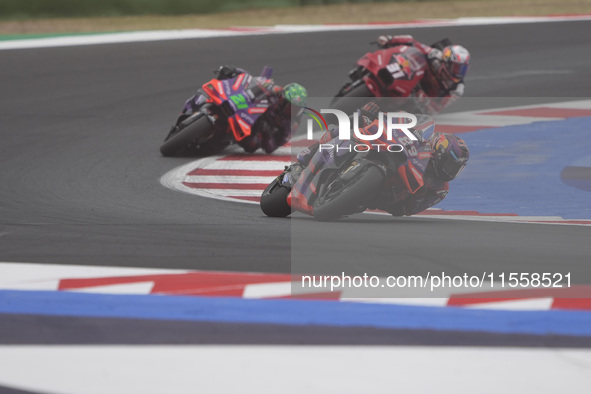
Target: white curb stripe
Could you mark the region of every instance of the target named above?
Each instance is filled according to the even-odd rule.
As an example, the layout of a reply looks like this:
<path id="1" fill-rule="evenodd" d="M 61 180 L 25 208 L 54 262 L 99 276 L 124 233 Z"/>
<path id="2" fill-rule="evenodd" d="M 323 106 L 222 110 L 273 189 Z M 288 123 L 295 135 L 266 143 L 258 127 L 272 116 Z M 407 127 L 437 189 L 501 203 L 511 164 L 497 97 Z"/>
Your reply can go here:
<path id="1" fill-rule="evenodd" d="M 187 176 L 183 182 L 190 183 L 219 183 L 223 184 L 228 183 L 235 183 L 239 184 L 258 183 L 269 184 L 276 177 L 272 176 L 268 177 L 254 176 L 234 176 L 230 175 L 224 176 L 206 175 L 208 176 Z"/>

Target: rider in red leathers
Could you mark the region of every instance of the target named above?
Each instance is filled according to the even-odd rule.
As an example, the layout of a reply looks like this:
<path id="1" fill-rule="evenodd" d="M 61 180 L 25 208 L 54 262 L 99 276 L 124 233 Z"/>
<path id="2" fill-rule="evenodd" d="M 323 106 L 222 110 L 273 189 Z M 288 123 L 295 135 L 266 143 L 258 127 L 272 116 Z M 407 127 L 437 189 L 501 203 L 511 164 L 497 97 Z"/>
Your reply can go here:
<path id="1" fill-rule="evenodd" d="M 410 35 L 383 36 L 378 37 L 377 42 L 381 49 L 399 45 L 413 46 L 421 51 L 426 57 L 430 67 L 425 74 L 419 85 L 419 89 L 413 94 L 416 103 L 421 112 L 432 115 L 441 111 L 464 94 L 464 78 L 469 68 L 470 54 L 465 48 L 459 45 L 449 45 L 441 50 L 428 46 L 417 41 Z"/>

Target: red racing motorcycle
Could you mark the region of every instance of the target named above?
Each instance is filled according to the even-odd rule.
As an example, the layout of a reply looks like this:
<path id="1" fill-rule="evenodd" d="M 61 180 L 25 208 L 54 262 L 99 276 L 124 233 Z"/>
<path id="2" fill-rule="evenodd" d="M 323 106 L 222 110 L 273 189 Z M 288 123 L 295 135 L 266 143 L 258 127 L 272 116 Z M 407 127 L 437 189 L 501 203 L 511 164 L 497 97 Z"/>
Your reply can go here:
<path id="1" fill-rule="evenodd" d="M 349 73 L 351 81 L 346 83 L 339 91 L 331 103 L 332 107 L 348 113 L 359 107 L 358 101 L 349 99 L 356 97 L 381 97 L 404 98 L 413 97 L 415 92 L 419 89 L 419 85 L 429 67 L 426 57 L 417 47 L 403 45 L 396 46 L 367 53 L 357 61 L 357 67 Z M 403 110 L 413 113 L 420 112 L 412 100 L 395 101 L 397 110 Z M 452 43 L 450 39 L 443 39 L 430 46 L 441 50 Z"/>

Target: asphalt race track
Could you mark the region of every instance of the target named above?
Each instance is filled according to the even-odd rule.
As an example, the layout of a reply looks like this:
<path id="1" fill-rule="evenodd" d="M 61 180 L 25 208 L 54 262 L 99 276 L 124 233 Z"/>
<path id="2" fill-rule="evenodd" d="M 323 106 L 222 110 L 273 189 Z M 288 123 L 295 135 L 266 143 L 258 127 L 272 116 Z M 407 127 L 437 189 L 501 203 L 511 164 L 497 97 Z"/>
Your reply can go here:
<path id="1" fill-rule="evenodd" d="M 386 30 L 364 31 L 288 34 L 2 51 L 0 57 L 2 87 L 0 120 L 2 137 L 0 148 L 0 257 L 1 261 L 271 272 L 290 272 L 292 226 L 299 243 L 339 244 L 355 235 L 355 245 L 371 245 L 371 260 L 366 262 L 351 243 L 340 251 L 355 258 L 351 270 L 379 272 L 383 265 L 399 261 L 400 273 L 420 273 L 435 268 L 456 272 L 511 269 L 518 262 L 522 270 L 558 269 L 573 272 L 573 283 L 591 283 L 588 261 L 591 227 L 491 223 L 425 219 L 360 216 L 339 224 L 319 224 L 301 216 L 291 219 L 276 220 L 265 217 L 257 206 L 212 200 L 167 190 L 158 181 L 164 173 L 191 160 L 160 157 L 158 148 L 185 99 L 203 82 L 212 76 L 211 70 L 221 64 L 236 64 L 255 73 L 266 64 L 273 66 L 278 84 L 297 81 L 308 87 L 311 96 L 331 96 L 338 90 L 355 60 L 369 48 L 368 43 Z M 591 22 L 547 23 L 395 30 L 392 34 L 412 33 L 419 41 L 430 42 L 446 37 L 471 49 L 473 60 L 466 91 L 467 97 L 554 97 L 567 100 L 589 95 L 587 81 L 591 80 L 591 43 L 588 38 Z M 316 260 L 314 267 L 319 272 L 330 270 Z M 378 228 L 380 239 L 368 238 Z M 395 250 L 399 259 L 390 258 Z"/>
<path id="2" fill-rule="evenodd" d="M 355 60 L 372 47 L 367 44 L 381 34 L 409 34 L 427 43 L 446 37 L 469 48 L 473 57 L 465 97 L 452 110 L 482 109 L 474 98 L 531 97 L 531 104 L 588 99 L 591 56 L 590 21 L 556 22 L 261 35 L 29 49 L 0 50 L 0 202 L 0 361 L 0 393 L 79 392 L 186 392 L 238 392 L 252 387 L 267 392 L 348 392 L 383 391 L 393 383 L 407 392 L 513 392 L 558 392 L 587 386 L 591 362 L 589 238 L 590 225 L 508 223 L 448 219 L 424 216 L 395 218 L 385 215 L 360 214 L 334 223 L 319 223 L 299 213 L 288 219 L 265 218 L 258 205 L 215 200 L 168 189 L 159 182 L 163 175 L 195 158 L 162 158 L 158 148 L 184 102 L 222 64 L 236 64 L 256 74 L 266 63 L 274 68 L 277 83 L 301 82 L 313 97 L 332 96 L 340 88 Z M 381 294 L 371 302 L 338 302 L 318 290 L 287 301 L 294 288 L 291 275 L 249 274 L 243 272 L 362 275 L 480 275 L 493 272 L 570 273 L 573 289 L 526 289 L 519 293 L 504 291 L 505 302 L 478 303 L 487 297 L 487 289 L 455 295 L 434 293 Z M 580 140 L 562 139 L 577 146 L 569 157 L 576 166 L 585 152 L 587 118 L 563 121 Z M 590 219 L 585 193 L 579 190 L 569 205 L 569 219 L 576 219 L 580 207 Z M 535 206 L 535 216 L 548 209 L 543 197 L 532 196 L 519 204 Z M 478 199 L 484 180 L 475 176 L 466 182 Z M 511 133 L 511 127 L 484 132 L 494 149 L 499 133 Z M 335 292 L 344 301 L 362 301 L 366 294 Z M 195 272 L 152 268 L 239 272 Z M 452 184 L 449 199 L 457 198 Z"/>

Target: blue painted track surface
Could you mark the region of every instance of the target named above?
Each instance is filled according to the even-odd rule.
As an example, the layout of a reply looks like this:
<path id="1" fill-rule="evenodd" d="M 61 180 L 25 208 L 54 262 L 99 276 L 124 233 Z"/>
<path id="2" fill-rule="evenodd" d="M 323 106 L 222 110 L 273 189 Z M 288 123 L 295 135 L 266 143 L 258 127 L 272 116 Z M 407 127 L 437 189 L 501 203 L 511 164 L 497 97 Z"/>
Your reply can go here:
<path id="1" fill-rule="evenodd" d="M 591 147 L 591 117 L 569 119 L 562 121 L 547 121 L 524 125 L 481 130 L 461 135 L 469 146 L 471 156 L 467 167 L 457 180 L 450 183 L 450 195 L 436 207 L 448 210 L 474 210 L 484 213 L 513 213 L 525 216 L 560 216 L 566 219 L 591 219 L 591 193 L 573 186 L 574 182 L 570 182 L 561 178 L 562 171 L 569 166 L 584 166 L 591 167 L 590 151 Z"/>
<path id="2" fill-rule="evenodd" d="M 391 329 L 416 329 L 545 335 L 591 336 L 591 313 L 580 311 L 508 311 L 476 310 L 456 308 L 424 307 L 321 301 L 281 300 L 248 300 L 236 298 L 185 297 L 177 296 L 111 295 L 58 292 L 18 291 L 0 291 L 0 313 L 63 316 L 105 317 L 236 323 L 258 323 L 292 325 L 311 325 L 343 327 L 371 327 Z"/>

